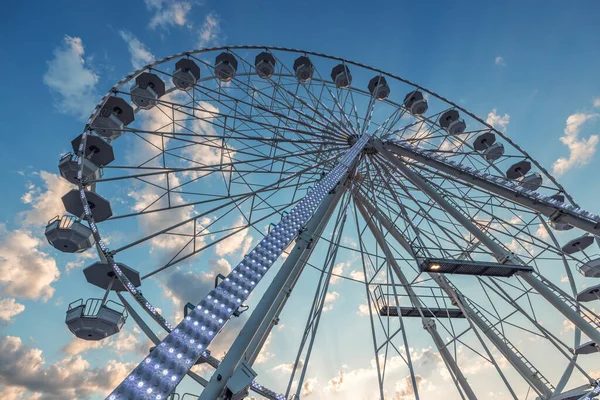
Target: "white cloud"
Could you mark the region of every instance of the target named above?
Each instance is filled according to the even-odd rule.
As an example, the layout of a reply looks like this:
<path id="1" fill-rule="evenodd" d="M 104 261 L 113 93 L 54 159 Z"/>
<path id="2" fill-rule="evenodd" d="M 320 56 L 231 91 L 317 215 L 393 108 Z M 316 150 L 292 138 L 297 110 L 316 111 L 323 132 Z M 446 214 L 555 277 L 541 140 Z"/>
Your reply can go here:
<path id="1" fill-rule="evenodd" d="M 52 93 L 57 95 L 58 99 L 55 105 L 59 112 L 73 115 L 83 120 L 89 117 L 99 99 L 96 90 L 96 85 L 98 81 L 98 75 L 86 65 L 84 58 L 84 47 L 81 38 L 65 35 L 62 45 L 56 48 L 53 53 L 54 58 L 48 62 L 48 69 L 43 77 L 43 81 L 50 89 Z"/>
<path id="2" fill-rule="evenodd" d="M 503 57 L 501 56 L 497 56 L 495 59 L 495 64 L 501 66 L 505 66 L 506 64 Z"/>
<path id="3" fill-rule="evenodd" d="M 65 211 L 61 198 L 65 194 L 75 187 L 58 175 L 44 171 L 40 171 L 39 176 L 43 182 L 41 187 L 30 183 L 27 187 L 27 191 L 21 198 L 22 202 L 31 206 L 31 209 L 20 213 L 22 220 L 23 226 L 45 226 L 50 219 L 57 215 L 63 215 Z"/>
<path id="4" fill-rule="evenodd" d="M 570 169 L 583 166 L 589 163 L 595 153 L 598 142 L 598 135 L 591 135 L 586 139 L 580 139 L 579 135 L 583 124 L 589 120 L 597 118 L 599 114 L 591 114 L 578 113 L 570 115 L 567 119 L 564 134 L 560 139 L 563 144 L 569 148 L 569 157 L 559 157 L 553 164 L 553 173 L 558 176 L 562 175 Z"/>
<path id="5" fill-rule="evenodd" d="M 251 246 L 253 239 L 251 235 L 249 235 L 249 229 L 245 228 L 239 232 L 223 240 L 215 245 L 215 254 L 222 257 L 223 256 L 231 254 L 238 253 L 243 255 L 247 253 Z M 225 233 L 228 234 L 247 224 L 242 216 L 239 216 L 232 226 L 232 230 Z"/>
<path id="6" fill-rule="evenodd" d="M 154 55 L 152 54 L 145 44 L 144 44 L 138 39 L 134 35 L 127 31 L 121 30 L 119 33 L 123 40 L 127 43 L 129 52 L 131 57 L 130 60 L 135 71 L 146 65 L 153 62 L 155 59 Z"/>
<path id="7" fill-rule="evenodd" d="M 158 27 L 165 28 L 171 25 L 185 26 L 188 14 L 191 10 L 192 4 L 186 1 L 168 0 L 145 0 L 146 5 L 149 10 L 154 11 L 154 13 L 149 24 L 150 28 L 154 29 Z"/>
<path id="8" fill-rule="evenodd" d="M 103 394 L 117 386 L 130 370 L 135 366 L 131 363 L 121 363 L 111 359 L 100 368 L 92 367 L 88 361 L 79 356 L 68 356 L 51 365 L 46 364 L 42 356 L 42 350 L 25 346 L 19 337 L 9 336 L 1 336 L 0 341 L 0 388 L 3 394 L 3 399 L 22 399 L 27 392 L 27 399 L 57 400 L 62 399 L 88 399 L 96 393 Z"/>
<path id="9" fill-rule="evenodd" d="M 510 121 L 510 115 L 505 113 L 504 116 L 500 116 L 497 112 L 496 107 L 487 115 L 486 123 L 501 131 L 501 132 L 505 132 L 506 128 Z"/>
<path id="10" fill-rule="evenodd" d="M 324 302 L 325 304 L 323 308 L 323 312 L 325 312 L 329 311 L 333 309 L 333 303 L 337 300 L 339 296 L 338 292 L 333 291 L 326 294 Z"/>
<path id="11" fill-rule="evenodd" d="M 362 271 L 356 270 L 354 270 L 349 273 L 350 278 L 363 282 L 364 282 L 365 278 L 364 277 L 364 272 Z"/>
<path id="12" fill-rule="evenodd" d="M 364 303 L 366 304 L 360 304 L 357 313 L 357 315 L 362 316 L 368 316 L 370 315 L 369 311 L 369 307 L 368 304 Z"/>
<path id="13" fill-rule="evenodd" d="M 44 252 L 40 250 L 40 246 L 45 245 L 41 240 L 33 236 L 28 231 L 20 230 L 16 230 L 9 232 L 0 233 L 0 295 L 29 299 L 41 299 L 46 302 L 54 293 L 54 288 L 50 285 L 59 278 L 60 274 L 54 259 Z"/>
<path id="14" fill-rule="evenodd" d="M 593 106 L 597 108 L 600 108 L 600 97 L 596 98 L 594 98 L 593 102 Z"/>
<path id="15" fill-rule="evenodd" d="M 4 299 L 0 299 L 0 327 L 2 322 L 7 323 L 11 323 L 13 317 L 19 314 L 25 310 L 25 306 L 17 302 L 16 302 L 14 298 L 6 298 Z"/>
<path id="16" fill-rule="evenodd" d="M 343 270 L 349 266 L 349 263 L 345 262 L 340 262 L 335 265 L 332 272 L 333 276 L 332 274 L 330 281 L 330 284 L 335 284 L 339 282 L 341 278 L 340 276 L 343 276 Z"/>
<path id="17" fill-rule="evenodd" d="M 199 33 L 197 47 L 202 48 L 217 45 L 223 38 L 220 25 L 220 17 L 214 12 L 210 12 L 212 13 L 207 14 L 205 18 Z"/>
<path id="18" fill-rule="evenodd" d="M 549 239 L 549 234 L 547 230 L 544 226 L 543 224 L 538 224 L 538 228 L 535 233 L 535 236 L 543 240 L 545 240 Z"/>

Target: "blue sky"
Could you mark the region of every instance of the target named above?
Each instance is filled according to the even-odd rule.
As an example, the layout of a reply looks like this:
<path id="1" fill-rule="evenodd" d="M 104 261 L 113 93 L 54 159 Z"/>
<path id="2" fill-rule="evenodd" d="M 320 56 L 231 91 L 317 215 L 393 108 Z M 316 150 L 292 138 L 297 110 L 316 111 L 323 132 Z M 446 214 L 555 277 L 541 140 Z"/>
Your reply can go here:
<path id="1" fill-rule="evenodd" d="M 0 167 L 4 170 L 0 222 L 0 352 L 23 358 L 20 365 L 0 369 L 0 391 L 6 399 L 100 398 L 141 358 L 147 344 L 130 321 L 122 339 L 94 349 L 74 342 L 63 321 L 67 303 L 81 297 L 97 296 L 82 277 L 81 266 L 93 261 L 80 257 L 76 261 L 50 248 L 42 234 L 45 222 L 60 211 L 60 197 L 67 186 L 56 176 L 58 156 L 70 149 L 70 140 L 79 134 L 92 108 L 115 82 L 139 66 L 168 55 L 205 46 L 250 44 L 289 47 L 326 53 L 380 68 L 408 79 L 450 99 L 491 123 L 523 148 L 551 172 L 585 209 L 598 213 L 599 186 L 594 184 L 600 161 L 596 151 L 600 129 L 600 55 L 598 41 L 600 4 L 595 1 L 530 1 L 348 2 L 336 1 L 274 2 L 264 1 L 244 2 L 142 0 L 123 2 L 40 2 L 34 5 L 14 2 L 3 8 L 5 18 L 0 30 L 4 58 L 0 66 L 5 96 L 2 106 L 3 134 L 0 138 Z M 327 398 L 326 385 L 342 387 L 336 398 L 351 398 L 338 381 L 340 371 L 360 382 L 371 377 L 368 323 L 364 319 L 364 342 L 358 356 L 348 356 L 348 347 L 332 345 L 330 354 L 317 353 L 313 360 L 319 367 L 309 373 L 316 387 L 313 398 Z M 304 322 L 291 313 L 281 319 L 286 331 L 274 336 L 259 367 L 264 382 L 283 389 L 285 363 L 291 362 L 288 343 L 296 343 Z M 325 346 L 336 342 L 335 336 L 351 328 L 343 322 L 348 315 L 356 316 L 365 300 L 363 293 L 355 297 L 347 282 L 340 282 L 333 302 L 339 312 L 323 322 Z M 184 295 L 162 293 L 164 287 L 154 283 L 158 305 L 173 316 Z M 223 257 L 206 259 L 216 269 L 222 259 L 232 265 L 238 262 L 235 252 L 223 253 Z M 310 272 L 298 288 L 311 297 Z M 427 343 L 415 347 L 415 354 L 425 355 Z M 355 270 L 349 257 L 344 274 Z M 295 298 L 289 306 L 300 306 L 303 298 Z M 35 383 L 43 372 L 47 378 L 44 384 Z M 184 388 L 195 391 L 196 387 L 186 382 Z M 432 397 L 440 389 L 431 386 Z M 110 240 L 124 239 L 115 233 Z"/>

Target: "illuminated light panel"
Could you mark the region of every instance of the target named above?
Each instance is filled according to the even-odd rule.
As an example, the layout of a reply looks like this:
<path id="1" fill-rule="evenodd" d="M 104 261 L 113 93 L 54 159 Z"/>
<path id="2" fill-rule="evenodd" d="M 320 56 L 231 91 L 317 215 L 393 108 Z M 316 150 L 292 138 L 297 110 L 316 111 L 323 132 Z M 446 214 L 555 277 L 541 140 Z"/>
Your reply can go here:
<path id="1" fill-rule="evenodd" d="M 152 400 L 164 398 L 172 392 L 180 381 L 202 355 L 203 349 L 208 346 L 233 313 L 251 293 L 264 274 L 274 263 L 296 235 L 298 231 L 310 218 L 321 202 L 347 172 L 375 131 L 361 136 L 339 161 L 337 165 L 319 182 L 309 192 L 259 243 L 231 272 L 226 278 L 202 300 L 174 330 L 156 347 L 150 353 L 110 395 L 107 399 L 119 399 Z M 147 359 L 155 362 L 161 367 L 155 368 Z M 168 374 L 161 373 L 161 369 L 168 369 Z M 147 388 L 152 388 L 152 393 L 147 392 Z M 178 350 L 170 352 L 169 348 Z"/>
<path id="2" fill-rule="evenodd" d="M 492 262 L 474 261 L 447 259 L 426 259 L 419 265 L 421 272 L 429 272 L 447 274 L 455 274 L 481 276 L 510 277 L 518 272 L 533 272 L 532 266 L 503 264 Z"/>

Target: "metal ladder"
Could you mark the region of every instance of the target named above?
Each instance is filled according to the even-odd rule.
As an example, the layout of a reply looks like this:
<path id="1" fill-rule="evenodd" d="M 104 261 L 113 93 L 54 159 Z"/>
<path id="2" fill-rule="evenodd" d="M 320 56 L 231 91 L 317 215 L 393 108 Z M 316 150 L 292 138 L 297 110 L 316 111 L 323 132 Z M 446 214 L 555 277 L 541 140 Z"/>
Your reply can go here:
<path id="1" fill-rule="evenodd" d="M 555 285 L 549 280 L 541 275 L 537 274 L 536 277 L 541 281 L 558 296 L 561 300 L 567 304 L 570 308 L 579 313 L 582 318 L 591 325 L 598 329 L 600 328 L 600 317 L 591 310 L 578 302 Z"/>
<path id="2" fill-rule="evenodd" d="M 496 335 L 502 339 L 502 340 L 516 356 L 520 358 L 530 370 L 532 372 L 532 376 L 537 376 L 546 386 L 550 388 L 554 391 L 556 389 L 535 366 L 529 362 L 529 360 L 509 341 L 497 327 L 496 324 L 492 324 L 490 320 L 481 312 L 479 311 L 477 307 L 472 301 L 468 299 L 463 296 L 461 301 L 467 302 L 472 311 L 477 314 Z"/>

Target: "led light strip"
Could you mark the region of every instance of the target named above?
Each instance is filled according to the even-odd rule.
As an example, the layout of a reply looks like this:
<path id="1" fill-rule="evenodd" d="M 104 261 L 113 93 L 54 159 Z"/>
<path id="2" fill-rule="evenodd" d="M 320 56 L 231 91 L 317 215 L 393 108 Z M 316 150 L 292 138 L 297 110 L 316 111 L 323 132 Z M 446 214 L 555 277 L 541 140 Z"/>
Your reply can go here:
<path id="1" fill-rule="evenodd" d="M 340 160 L 338 164 L 291 210 L 231 272 L 226 278 L 199 303 L 188 315 L 132 372 L 106 399 L 110 400 L 141 399 L 164 400 L 168 396 L 200 357 L 204 351 L 235 311 L 250 294 L 259 281 L 287 247 L 310 218 L 328 192 L 332 190 L 346 173 L 365 145 L 375 132 L 361 136 Z M 118 275 L 128 281 L 111 259 L 110 262 Z M 141 296 L 138 290 L 132 294 Z M 159 315 L 156 310 L 152 310 L 154 315 Z"/>
<path id="2" fill-rule="evenodd" d="M 98 230 L 86 197 L 84 188 L 81 183 L 83 171 L 82 171 L 84 151 L 89 133 L 86 130 L 82 135 L 82 139 L 78 151 L 80 155 L 78 159 L 78 173 L 80 197 L 82 201 L 85 217 L 92 232 L 100 251 L 117 275 L 118 279 L 122 282 L 138 303 L 149 311 L 149 313 L 167 332 L 171 332 L 173 328 L 148 300 L 142 294 L 121 271 L 101 237 Z M 286 396 L 274 392 L 253 380 L 252 385 L 253 390 L 266 396 L 280 400 L 284 400 Z M 208 351 L 204 351 L 201 356 L 208 362 L 218 366 L 220 362 L 212 357 Z"/>

